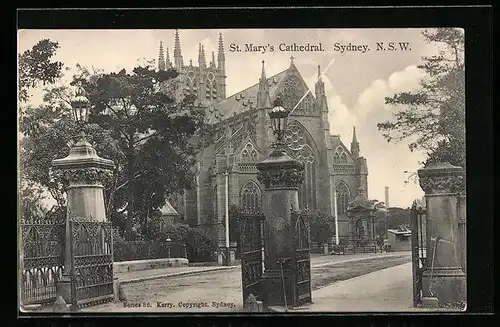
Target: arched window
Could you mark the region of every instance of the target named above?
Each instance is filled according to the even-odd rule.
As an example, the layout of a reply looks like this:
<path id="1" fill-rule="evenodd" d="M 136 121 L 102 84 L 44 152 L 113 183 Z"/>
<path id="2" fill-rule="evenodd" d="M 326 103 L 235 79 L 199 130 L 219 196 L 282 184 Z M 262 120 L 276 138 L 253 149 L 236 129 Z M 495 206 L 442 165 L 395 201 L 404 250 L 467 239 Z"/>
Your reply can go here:
<path id="1" fill-rule="evenodd" d="M 343 152 L 341 156 L 341 163 L 347 163 L 347 157 L 345 152 Z"/>
<path id="2" fill-rule="evenodd" d="M 316 162 L 313 150 L 307 141 L 308 139 L 305 129 L 296 122 L 292 122 L 289 126 L 285 135 L 285 140 L 288 146 L 290 155 L 304 164 L 304 180 L 298 192 L 299 202 L 299 206 L 303 208 L 307 207 L 311 209 L 316 209 L 316 190 L 315 185 L 317 184 L 316 179 Z"/>
<path id="3" fill-rule="evenodd" d="M 255 162 L 257 159 L 257 152 L 251 143 L 248 143 L 241 152 L 241 158 L 242 162 Z"/>
<path id="4" fill-rule="evenodd" d="M 261 208 L 261 192 L 257 184 L 252 181 L 250 181 L 245 184 L 241 190 L 240 195 L 241 199 L 240 204 L 243 209 L 250 210 L 255 210 Z"/>
<path id="5" fill-rule="evenodd" d="M 340 216 L 346 216 L 347 214 L 347 207 L 350 200 L 350 194 L 349 189 L 345 183 L 341 182 L 336 185 L 336 190 L 337 210 L 337 214 Z"/>
<path id="6" fill-rule="evenodd" d="M 337 151 L 334 155 L 334 163 L 340 163 L 340 155 Z"/>
<path id="7" fill-rule="evenodd" d="M 305 145 L 298 154 L 297 159 L 304 163 L 304 180 L 299 191 L 299 201 L 302 205 L 302 208 L 306 206 L 314 210 L 316 206 L 316 193 L 315 195 L 316 173 L 315 169 L 316 164 L 315 159 L 313 155 L 312 150 L 308 145 Z"/>

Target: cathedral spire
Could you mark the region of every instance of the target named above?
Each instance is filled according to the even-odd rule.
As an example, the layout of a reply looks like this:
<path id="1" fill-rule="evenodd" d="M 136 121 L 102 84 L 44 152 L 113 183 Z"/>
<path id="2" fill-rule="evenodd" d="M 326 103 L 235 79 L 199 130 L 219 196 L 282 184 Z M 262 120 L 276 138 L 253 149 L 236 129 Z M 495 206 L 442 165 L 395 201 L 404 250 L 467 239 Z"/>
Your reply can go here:
<path id="1" fill-rule="evenodd" d="M 269 86 L 266 75 L 264 65 L 265 61 L 263 59 L 262 61 L 262 66 L 261 77 L 259 80 L 259 87 L 257 95 L 257 107 L 260 108 L 271 108 L 270 98 L 269 91 Z"/>
<path id="2" fill-rule="evenodd" d="M 266 61 L 262 60 L 262 66 L 260 82 L 266 81 L 265 86 L 266 84 L 266 89 L 268 85 L 267 83 L 267 80 L 265 71 L 265 67 L 264 66 L 265 62 Z"/>
<path id="3" fill-rule="evenodd" d="M 210 66 L 211 68 L 215 68 L 215 55 L 213 51 L 212 52 L 212 58 L 210 64 Z"/>
<path id="4" fill-rule="evenodd" d="M 172 64 L 170 60 L 169 53 L 169 49 L 167 46 L 166 51 L 166 58 L 165 60 L 166 64 L 166 68 L 169 69 L 172 67 Z"/>
<path id="5" fill-rule="evenodd" d="M 359 157 L 359 144 L 357 140 L 356 134 L 356 130 L 354 125 L 353 128 L 353 136 L 351 144 L 351 153 L 355 159 Z"/>
<path id="6" fill-rule="evenodd" d="M 158 64 L 158 70 L 160 71 L 164 71 L 165 69 L 165 64 L 164 51 L 162 41 L 160 41 L 159 51 Z"/>
<path id="7" fill-rule="evenodd" d="M 199 47 L 199 54 L 198 63 L 200 68 L 205 68 L 206 66 L 206 61 L 204 47 L 200 42 Z"/>
<path id="8" fill-rule="evenodd" d="M 183 63 L 182 54 L 181 56 L 180 40 L 178 31 L 177 28 L 175 34 L 174 53 L 174 59 L 175 67 L 178 68 L 182 67 Z"/>
<path id="9" fill-rule="evenodd" d="M 318 65 L 318 77 L 315 86 L 315 91 L 317 100 L 321 100 L 319 98 L 323 95 L 325 94 L 324 86 L 324 82 L 322 81 L 321 74 L 320 65 Z"/>
<path id="10" fill-rule="evenodd" d="M 225 59 L 224 48 L 223 44 L 222 33 L 219 34 L 218 53 L 218 68 L 224 75 L 225 73 Z"/>

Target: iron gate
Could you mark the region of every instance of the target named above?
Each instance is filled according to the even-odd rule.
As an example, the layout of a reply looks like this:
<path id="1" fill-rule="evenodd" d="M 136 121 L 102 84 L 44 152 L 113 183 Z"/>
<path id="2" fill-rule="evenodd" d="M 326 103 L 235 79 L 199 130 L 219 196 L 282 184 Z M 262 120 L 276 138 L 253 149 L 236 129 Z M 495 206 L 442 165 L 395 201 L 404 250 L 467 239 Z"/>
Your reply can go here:
<path id="1" fill-rule="evenodd" d="M 410 211 L 411 215 L 411 238 L 412 260 L 413 282 L 413 303 L 414 307 L 421 305 L 422 295 L 422 274 L 426 267 L 426 260 L 427 256 L 426 247 L 426 211 L 421 207 L 417 207 L 416 201 L 414 202 Z"/>
<path id="2" fill-rule="evenodd" d="M 257 300 L 262 300 L 262 291 L 261 278 L 264 269 L 263 264 L 263 233 L 265 216 L 258 211 L 248 210 L 244 210 L 240 212 L 240 217 L 241 235 L 240 233 L 241 242 L 240 246 L 241 252 L 242 285 L 243 295 L 243 304 L 249 295 L 253 294 Z"/>
<path id="3" fill-rule="evenodd" d="M 56 298 L 56 286 L 57 282 L 62 276 L 64 256 L 64 242 L 65 224 L 63 220 L 27 215 L 20 221 L 21 233 L 21 283 L 20 287 L 21 291 L 21 302 L 23 305 L 52 303 Z"/>
<path id="4" fill-rule="evenodd" d="M 310 249 L 310 225 L 309 223 L 311 216 L 308 211 L 292 211 L 291 216 L 291 223 L 293 227 L 294 260 L 295 269 L 294 270 L 294 282 L 296 291 L 294 292 L 296 296 L 295 303 L 298 306 L 303 304 L 312 302 L 311 287 Z"/>
<path id="5" fill-rule="evenodd" d="M 74 218 L 70 220 L 71 254 L 72 301 L 73 308 L 76 309 L 86 306 L 98 304 L 113 300 L 113 249 L 112 226 L 111 222 L 101 222 L 88 219 Z"/>

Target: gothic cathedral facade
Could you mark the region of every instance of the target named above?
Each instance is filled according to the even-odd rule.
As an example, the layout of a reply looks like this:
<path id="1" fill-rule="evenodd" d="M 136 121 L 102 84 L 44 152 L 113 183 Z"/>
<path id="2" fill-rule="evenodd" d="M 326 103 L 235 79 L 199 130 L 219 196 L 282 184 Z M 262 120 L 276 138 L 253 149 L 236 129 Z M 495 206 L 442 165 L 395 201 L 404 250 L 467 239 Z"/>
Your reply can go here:
<path id="1" fill-rule="evenodd" d="M 256 163 L 266 158 L 272 150 L 270 146 L 275 140 L 268 114 L 277 95 L 281 95 L 286 109 L 295 108 L 289 117 L 286 138 L 290 155 L 305 164 L 305 179 L 299 191 L 299 202 L 301 207 L 324 212 L 334 217 L 336 208 L 338 216 L 339 238 L 347 240 L 349 236 L 349 223 L 347 213 L 347 205 L 356 195 L 361 186 L 367 192 L 367 160 L 359 155 L 360 150 L 354 127 L 350 149 L 345 146 L 339 135 L 331 134 L 328 118 L 329 110 L 323 82 L 318 74 L 314 92 L 310 92 L 292 58 L 288 67 L 276 75 L 267 78 L 263 61 L 261 76 L 257 84 L 230 96 L 226 96 L 226 80 L 225 59 L 222 35 L 219 36 L 217 63 L 213 51 L 211 61 L 207 66 L 203 45 L 199 45 L 198 66 L 184 64 L 181 51 L 179 34 L 176 30 L 174 45 L 174 62 L 170 61 L 168 49 L 166 56 L 161 42 L 158 69 L 162 70 L 173 68 L 179 72 L 180 86 L 177 91 L 179 96 L 183 94 L 195 94 L 200 104 L 206 107 L 215 132 L 214 140 L 198 155 L 196 186 L 179 198 L 170 200 L 189 225 L 202 227 L 224 244 L 224 226 L 227 196 L 229 206 L 235 205 L 246 208 L 256 208 L 260 206 L 264 188 L 257 179 Z M 305 98 L 298 102 L 306 94 Z"/>

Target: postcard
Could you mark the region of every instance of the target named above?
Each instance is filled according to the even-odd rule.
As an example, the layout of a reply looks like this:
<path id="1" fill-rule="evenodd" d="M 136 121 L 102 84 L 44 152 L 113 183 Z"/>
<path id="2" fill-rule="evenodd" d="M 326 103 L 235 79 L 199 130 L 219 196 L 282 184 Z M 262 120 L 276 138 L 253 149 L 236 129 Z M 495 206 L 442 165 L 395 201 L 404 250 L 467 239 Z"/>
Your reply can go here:
<path id="1" fill-rule="evenodd" d="M 462 311 L 466 309 L 465 75 L 464 30 L 459 28 L 261 29 L 88 29 L 18 30 L 18 45 L 19 235 L 19 310 L 35 315 L 40 312 L 177 313 L 239 312 L 427 312 Z"/>

